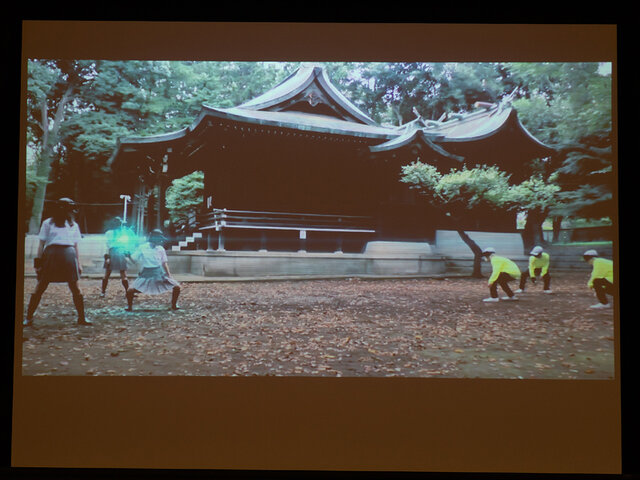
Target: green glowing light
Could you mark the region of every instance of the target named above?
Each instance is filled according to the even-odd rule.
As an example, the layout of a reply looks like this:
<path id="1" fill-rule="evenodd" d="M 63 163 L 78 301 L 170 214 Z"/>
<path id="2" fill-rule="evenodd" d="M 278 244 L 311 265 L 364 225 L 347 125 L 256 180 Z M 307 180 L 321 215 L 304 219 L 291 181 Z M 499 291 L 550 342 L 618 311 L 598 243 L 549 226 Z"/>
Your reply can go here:
<path id="1" fill-rule="evenodd" d="M 133 251 L 137 247 L 140 242 L 136 234 L 127 228 L 123 228 L 116 236 L 115 242 L 117 246 L 121 247 L 126 251 Z"/>

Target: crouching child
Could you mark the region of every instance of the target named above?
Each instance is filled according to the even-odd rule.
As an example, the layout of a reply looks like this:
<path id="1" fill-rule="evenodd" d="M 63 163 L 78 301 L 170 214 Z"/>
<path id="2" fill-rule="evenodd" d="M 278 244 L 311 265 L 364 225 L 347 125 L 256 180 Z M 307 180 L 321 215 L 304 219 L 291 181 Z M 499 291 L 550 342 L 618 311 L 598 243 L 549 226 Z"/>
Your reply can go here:
<path id="1" fill-rule="evenodd" d="M 588 283 L 588 287 L 594 290 L 598 303 L 591 306 L 588 308 L 595 309 L 610 308 L 611 305 L 606 295 L 614 295 L 613 261 L 599 256 L 596 250 L 587 250 L 583 255 L 583 259 L 592 266 L 592 271 Z"/>
<path id="2" fill-rule="evenodd" d="M 172 276 L 169 270 L 166 252 L 162 244 L 166 239 L 161 230 L 157 229 L 151 232 L 148 237 L 148 241 L 139 246 L 135 252 L 131 255 L 131 259 L 142 267 L 136 279 L 127 290 L 126 296 L 127 300 L 127 311 L 133 311 L 133 300 L 135 295 L 139 293 L 151 295 L 156 295 L 172 291 L 171 306 L 172 311 L 178 309 L 177 301 L 180 293 L 180 285 Z"/>
<path id="3" fill-rule="evenodd" d="M 483 299 L 484 302 L 498 302 L 499 300 L 497 289 L 499 285 L 507 296 L 502 298 L 502 300 L 518 300 L 509 286 L 508 282 L 516 280 L 520 278 L 521 274 L 520 270 L 516 264 L 510 259 L 496 255 L 494 247 L 487 247 L 482 252 L 482 256 L 485 261 L 490 261 L 492 266 L 492 273 L 488 281 L 490 293 L 490 297 Z"/>
<path id="4" fill-rule="evenodd" d="M 543 251 L 543 247 L 535 246 L 530 253 L 528 267 L 521 272 L 520 287 L 515 293 L 524 293 L 527 279 L 531 279 L 531 283 L 535 283 L 536 277 L 540 276 L 543 282 L 543 292 L 547 294 L 553 293 L 550 288 L 551 278 L 549 271 L 550 257 L 548 253 Z"/>

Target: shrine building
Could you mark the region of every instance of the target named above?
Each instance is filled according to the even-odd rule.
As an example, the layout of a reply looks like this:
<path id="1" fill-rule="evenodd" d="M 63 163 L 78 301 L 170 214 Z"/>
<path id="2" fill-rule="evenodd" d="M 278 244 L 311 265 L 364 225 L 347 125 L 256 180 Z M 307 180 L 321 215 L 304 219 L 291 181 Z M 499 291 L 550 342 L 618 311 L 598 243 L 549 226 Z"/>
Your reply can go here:
<path id="1" fill-rule="evenodd" d="M 450 229 L 448 218 L 429 206 L 419 194 L 400 181 L 401 167 L 417 160 L 434 165 L 442 172 L 465 165 L 496 165 L 517 179 L 531 159 L 548 157 L 553 152 L 524 129 L 508 99 L 498 104 L 478 103 L 471 113 L 450 115 L 437 121 L 419 118 L 399 127 L 384 126 L 377 123 L 345 97 L 331 82 L 325 70 L 317 66 L 306 66 L 299 69 L 269 91 L 233 108 L 216 108 L 205 105 L 191 125 L 179 131 L 154 136 L 121 138 L 109 163 L 119 189 L 134 197 L 132 217 L 141 231 L 164 227 L 167 213 L 164 207 L 164 194 L 171 181 L 196 171 L 204 172 L 204 196 L 201 211 L 189 224 L 181 226 L 185 235 L 197 233 L 203 236 L 198 248 L 210 250 L 325 251 L 360 252 L 369 241 L 431 242 L 437 229 Z M 465 228 L 479 231 L 516 232 L 515 213 L 494 214 L 485 217 L 471 216 L 465 220 Z M 151 190 L 160 201 L 144 205 Z"/>

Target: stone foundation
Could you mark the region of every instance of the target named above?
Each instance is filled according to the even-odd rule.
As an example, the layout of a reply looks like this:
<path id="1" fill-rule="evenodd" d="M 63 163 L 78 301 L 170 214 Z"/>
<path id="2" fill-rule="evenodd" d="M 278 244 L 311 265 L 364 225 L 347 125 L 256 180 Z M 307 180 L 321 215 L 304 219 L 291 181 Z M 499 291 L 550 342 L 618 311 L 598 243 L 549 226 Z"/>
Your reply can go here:
<path id="1" fill-rule="evenodd" d="M 438 231 L 435 245 L 423 242 L 401 242 L 379 241 L 369 242 L 362 253 L 334 253 L 255 251 L 210 251 L 198 250 L 176 251 L 167 250 L 170 270 L 173 274 L 207 278 L 347 277 L 352 276 L 396 277 L 419 276 L 437 276 L 451 274 L 471 274 L 473 257 L 470 250 L 455 231 Z M 498 254 L 507 256 L 516 262 L 522 270 L 527 267 L 528 255 L 523 251 L 522 238 L 516 233 L 467 232 L 481 247 L 494 246 Z M 103 235 L 85 235 L 80 245 L 81 261 L 84 275 L 100 276 L 104 274 L 103 261 L 105 246 Z M 552 264 L 555 271 L 589 270 L 589 266 L 580 259 L 585 246 L 550 246 L 546 249 L 552 256 Z M 25 240 L 25 275 L 34 275 L 32 260 L 37 251 L 38 236 L 29 235 Z M 597 249 L 601 255 L 611 259 L 611 247 Z M 490 265 L 483 261 L 482 270 L 485 275 L 490 274 Z M 137 275 L 137 267 L 133 266 L 127 272 L 132 278 Z"/>
<path id="2" fill-rule="evenodd" d="M 420 276 L 445 274 L 445 263 L 441 257 L 434 255 L 371 254 L 319 253 L 297 252 L 213 252 L 191 251 L 193 252 L 168 253 L 170 268 L 174 273 L 186 273 L 206 277 L 236 277 L 347 276 Z"/>

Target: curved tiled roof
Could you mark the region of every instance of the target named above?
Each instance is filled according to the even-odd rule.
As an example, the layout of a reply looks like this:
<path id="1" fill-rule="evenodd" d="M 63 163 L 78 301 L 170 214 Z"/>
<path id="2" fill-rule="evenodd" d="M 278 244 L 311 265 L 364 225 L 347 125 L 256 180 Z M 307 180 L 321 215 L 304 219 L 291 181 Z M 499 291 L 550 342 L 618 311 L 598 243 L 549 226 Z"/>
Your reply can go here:
<path id="1" fill-rule="evenodd" d="M 340 134 L 378 138 L 390 138 L 397 135 L 395 129 L 376 125 L 363 124 L 326 115 L 319 115 L 306 112 L 290 111 L 249 110 L 240 107 L 221 109 L 204 106 L 204 113 L 217 117 L 257 124 L 327 133 Z"/>
<path id="2" fill-rule="evenodd" d="M 443 157 L 461 162 L 464 158 L 450 153 L 434 142 L 442 139 L 442 135 L 436 134 L 429 134 L 424 129 L 413 127 L 415 128 L 409 129 L 404 133 L 384 143 L 368 147 L 371 152 L 380 152 L 393 150 L 412 145 L 420 145 L 425 146 Z"/>
<path id="3" fill-rule="evenodd" d="M 427 128 L 426 131 L 430 133 L 436 133 L 442 135 L 442 142 L 464 142 L 484 139 L 496 133 L 505 128 L 510 124 L 517 127 L 526 137 L 537 144 L 541 147 L 548 148 L 528 132 L 518 119 L 516 110 L 509 106 L 496 106 L 492 108 L 485 110 L 464 115 L 457 119 L 453 119 L 434 127 Z"/>
<path id="4" fill-rule="evenodd" d="M 216 118 L 251 125 L 261 125 L 306 132 L 312 132 L 372 139 L 370 143 L 381 142 L 368 146 L 371 152 L 389 151 L 419 141 L 443 156 L 458 157 L 447 151 L 447 144 L 459 144 L 487 139 L 508 128 L 516 132 L 527 146 L 527 150 L 543 153 L 553 151 L 530 134 L 518 119 L 516 111 L 506 101 L 502 104 L 483 104 L 479 110 L 464 114 L 454 114 L 446 121 L 428 121 L 419 117 L 400 127 L 387 127 L 377 124 L 337 90 L 329 80 L 323 68 L 316 66 L 306 66 L 300 68 L 269 91 L 233 108 L 217 108 L 204 105 L 194 122 L 188 127 L 178 131 L 159 135 L 121 139 L 109 163 L 113 162 L 123 148 L 129 151 L 167 144 L 183 139 L 188 140 L 194 131 Z M 320 104 L 321 110 L 315 109 Z"/>
<path id="5" fill-rule="evenodd" d="M 275 87 L 261 95 L 238 106 L 237 109 L 252 111 L 280 111 L 298 102 L 306 102 L 314 105 L 314 102 L 326 104 L 330 106 L 344 118 L 355 122 L 375 126 L 376 122 L 359 109 L 349 100 L 332 84 L 323 68 L 316 66 L 303 66 Z"/>

